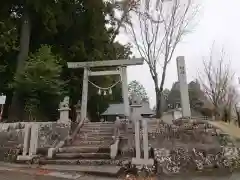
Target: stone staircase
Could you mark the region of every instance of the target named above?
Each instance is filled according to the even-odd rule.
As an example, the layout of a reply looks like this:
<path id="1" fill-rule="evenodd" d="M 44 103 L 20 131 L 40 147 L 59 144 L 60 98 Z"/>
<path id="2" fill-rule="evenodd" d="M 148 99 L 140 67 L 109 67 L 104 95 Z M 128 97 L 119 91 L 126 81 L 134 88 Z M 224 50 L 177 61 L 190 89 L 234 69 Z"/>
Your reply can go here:
<path id="1" fill-rule="evenodd" d="M 61 147 L 52 159 L 47 159 L 41 160 L 41 164 L 52 164 L 65 165 L 69 164 L 86 165 L 120 165 L 120 161 L 116 160 L 112 160 L 110 156 L 110 148 L 114 141 L 112 137 L 114 129 L 114 123 L 108 122 L 88 122 L 90 123 L 85 123 L 81 129 L 72 142 Z"/>

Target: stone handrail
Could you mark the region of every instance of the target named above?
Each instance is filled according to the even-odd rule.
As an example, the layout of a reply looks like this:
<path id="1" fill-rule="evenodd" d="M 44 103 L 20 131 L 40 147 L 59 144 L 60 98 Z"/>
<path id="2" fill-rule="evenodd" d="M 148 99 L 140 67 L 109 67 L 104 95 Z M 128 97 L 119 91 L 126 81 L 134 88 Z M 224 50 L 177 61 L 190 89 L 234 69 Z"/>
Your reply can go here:
<path id="1" fill-rule="evenodd" d="M 59 142 L 54 148 L 49 148 L 48 153 L 48 158 L 52 158 L 59 150 L 61 148 L 65 145 L 69 143 L 74 140 L 77 134 L 80 130 L 83 125 L 84 125 L 85 119 L 81 120 L 79 115 L 77 118 L 78 123 L 79 121 L 78 125 L 75 129 L 72 134 L 67 136 L 64 140 Z"/>
<path id="2" fill-rule="evenodd" d="M 120 142 L 119 138 L 116 138 L 114 144 L 113 143 L 110 147 L 110 155 L 111 159 L 115 159 L 117 155 L 118 151 L 119 142 Z"/>
<path id="3" fill-rule="evenodd" d="M 114 142 L 111 146 L 110 149 L 110 153 L 111 159 L 115 159 L 117 155 L 118 151 L 118 147 L 120 140 L 120 132 L 122 125 L 122 120 L 117 117 L 115 121 L 114 127 L 113 138 Z"/>
<path id="4" fill-rule="evenodd" d="M 117 155 L 119 147 L 119 145 L 121 137 L 121 133 L 122 129 L 123 131 L 127 131 L 128 127 L 127 128 L 128 123 L 128 119 L 122 119 L 116 118 L 116 120 L 114 126 L 114 137 L 113 135 L 114 143 L 111 145 L 110 150 L 110 155 L 112 159 L 115 159 Z M 124 132 L 126 133 L 128 132 Z"/>

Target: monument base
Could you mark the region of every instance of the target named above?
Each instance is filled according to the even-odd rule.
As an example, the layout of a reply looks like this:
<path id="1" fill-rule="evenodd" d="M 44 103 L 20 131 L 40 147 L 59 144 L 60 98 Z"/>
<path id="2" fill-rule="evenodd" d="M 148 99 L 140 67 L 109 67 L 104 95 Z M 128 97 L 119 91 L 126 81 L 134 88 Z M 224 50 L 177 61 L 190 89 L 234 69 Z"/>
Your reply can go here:
<path id="1" fill-rule="evenodd" d="M 71 122 L 71 120 L 69 119 L 64 119 L 66 120 L 60 119 L 59 120 L 58 118 L 57 123 L 70 124 Z"/>
<path id="2" fill-rule="evenodd" d="M 152 159 L 146 159 L 132 158 L 132 164 L 137 165 L 138 165 L 153 166 L 154 164 L 154 160 Z"/>
<path id="3" fill-rule="evenodd" d="M 17 157 L 17 161 L 30 161 L 34 159 L 34 158 L 39 156 L 35 155 L 30 155 L 32 156 L 28 155 L 20 155 L 18 156 Z"/>
<path id="4" fill-rule="evenodd" d="M 69 114 L 70 108 L 66 107 L 64 107 L 57 110 L 60 112 L 60 117 L 58 121 L 56 122 L 68 124 L 67 123 L 71 122 L 70 118 L 69 120 Z"/>

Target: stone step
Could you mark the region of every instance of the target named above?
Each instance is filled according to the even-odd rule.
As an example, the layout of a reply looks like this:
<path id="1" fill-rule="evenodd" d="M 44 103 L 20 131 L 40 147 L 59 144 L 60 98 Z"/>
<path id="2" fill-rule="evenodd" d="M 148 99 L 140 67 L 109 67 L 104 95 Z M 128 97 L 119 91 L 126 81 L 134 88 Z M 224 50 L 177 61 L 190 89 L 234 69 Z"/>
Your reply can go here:
<path id="1" fill-rule="evenodd" d="M 85 124 L 84 125 L 84 126 L 93 127 L 114 127 L 114 124 L 98 124 L 90 123 L 92 124 L 87 123 Z"/>
<path id="2" fill-rule="evenodd" d="M 100 131 L 112 131 L 115 129 L 111 127 L 109 128 L 103 128 L 99 127 L 101 128 L 97 127 L 96 128 L 90 127 L 84 127 L 79 130 L 81 131 L 91 131 L 95 130 Z"/>
<path id="3" fill-rule="evenodd" d="M 155 124 L 148 124 L 148 127 L 160 126 L 158 125 L 161 125 L 157 123 Z"/>
<path id="4" fill-rule="evenodd" d="M 112 136 L 90 136 L 86 135 L 88 136 L 81 135 L 77 135 L 75 139 L 78 140 L 83 141 L 83 140 L 88 141 L 92 141 L 99 140 L 97 141 L 112 140 L 113 139 Z"/>
<path id="5" fill-rule="evenodd" d="M 94 152 L 90 153 L 90 152 L 88 153 L 57 153 L 55 157 L 55 159 L 110 159 L 110 153 L 104 153 Z"/>
<path id="6" fill-rule="evenodd" d="M 120 169 L 121 171 L 121 166 L 117 166 L 107 165 L 98 166 L 76 165 L 45 165 L 40 167 L 42 168 L 40 169 L 54 171 L 66 172 L 70 173 L 69 172 L 77 173 L 75 172 L 85 173 L 102 176 L 107 177 L 112 176 L 110 177 L 114 176 L 118 177 L 119 175 Z M 89 179 L 85 177 L 85 178 L 83 177 L 83 179 Z M 79 179 L 77 178 L 72 178 L 75 179 Z M 81 177 L 80 179 L 82 179 Z"/>
<path id="7" fill-rule="evenodd" d="M 100 124 L 90 123 L 92 124 L 86 123 L 88 124 L 84 124 L 84 127 L 114 127 L 114 124 Z"/>
<path id="8" fill-rule="evenodd" d="M 114 124 L 84 124 L 84 127 L 114 127 Z"/>
<path id="9" fill-rule="evenodd" d="M 113 136 L 113 132 L 96 132 L 96 131 L 82 132 L 81 131 L 77 134 L 84 134 L 84 133 L 88 135 L 89 136 L 94 136 L 92 137 L 97 136 Z"/>
<path id="10" fill-rule="evenodd" d="M 116 160 L 104 159 L 106 160 L 100 159 L 85 159 L 77 160 L 61 159 L 53 160 L 41 159 L 40 158 L 39 163 L 43 165 L 45 164 L 49 164 L 64 165 L 91 165 L 95 166 L 94 165 L 98 166 L 103 165 L 115 165 L 120 166 L 122 165 L 122 161 L 120 160 Z"/>
<path id="11" fill-rule="evenodd" d="M 79 130 L 93 130 L 91 129 L 98 130 L 102 130 L 109 131 L 114 130 L 114 127 L 83 127 Z"/>
<path id="12" fill-rule="evenodd" d="M 84 132 L 89 133 L 87 132 L 101 133 L 106 133 L 104 132 L 109 133 L 113 133 L 113 129 L 96 129 L 90 128 L 92 129 L 88 128 L 90 129 L 83 128 L 79 130 L 81 131 L 79 132 L 83 132 L 84 134 Z"/>
<path id="13" fill-rule="evenodd" d="M 134 132 L 130 133 L 126 134 L 128 133 L 120 133 L 120 136 L 124 136 L 133 135 L 136 133 Z"/>
<path id="14" fill-rule="evenodd" d="M 114 122 L 89 122 L 85 123 L 85 125 L 90 124 L 114 124 Z"/>
<path id="15" fill-rule="evenodd" d="M 97 153 L 95 152 L 104 153 L 102 152 L 106 153 L 110 153 L 110 146 L 107 146 L 103 147 L 105 146 L 98 147 L 94 145 L 93 146 L 87 145 L 89 146 L 71 146 L 60 148 L 59 149 L 59 153 L 89 153 L 93 152 Z"/>
<path id="16" fill-rule="evenodd" d="M 110 129 L 114 129 L 114 126 L 84 126 L 80 129 L 104 129 L 109 130 Z"/>
<path id="17" fill-rule="evenodd" d="M 91 133 L 80 133 L 76 135 L 76 139 L 81 138 L 87 137 L 90 138 L 94 138 L 99 137 L 100 138 L 106 139 L 110 138 L 108 139 L 112 138 L 113 134 L 101 135 L 98 134 L 98 135 Z"/>
<path id="18" fill-rule="evenodd" d="M 114 142 L 109 140 L 110 141 L 96 141 L 98 140 L 94 141 L 84 141 L 86 140 L 82 141 L 76 139 L 72 144 L 74 146 L 81 146 L 94 145 L 99 146 L 100 145 L 105 147 L 105 146 L 109 145 L 109 146 Z"/>

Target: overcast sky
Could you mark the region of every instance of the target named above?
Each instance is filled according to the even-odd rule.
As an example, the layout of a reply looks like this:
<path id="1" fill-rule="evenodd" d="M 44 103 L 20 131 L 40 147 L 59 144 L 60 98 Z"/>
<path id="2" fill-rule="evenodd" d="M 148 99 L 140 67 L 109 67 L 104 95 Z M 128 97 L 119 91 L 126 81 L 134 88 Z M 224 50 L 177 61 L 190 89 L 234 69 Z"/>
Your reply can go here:
<path id="1" fill-rule="evenodd" d="M 230 60 L 234 70 L 236 74 L 240 75 L 240 64 L 239 60 L 240 54 L 240 0 L 199 0 L 201 5 L 201 11 L 198 18 L 199 22 L 194 31 L 190 35 L 186 36 L 181 44 L 179 44 L 175 53 L 174 58 L 168 68 L 167 72 L 167 76 L 165 86 L 167 88 L 171 88 L 173 82 L 177 81 L 176 58 L 178 56 L 185 56 L 187 71 L 187 77 L 188 81 L 196 79 L 198 70 L 201 70 L 202 64 L 202 57 L 208 55 L 211 47 L 214 41 L 216 46 L 215 49 L 219 49 L 220 52 L 223 46 Z M 155 92 L 153 82 L 149 73 L 147 65 L 142 66 L 128 67 L 128 81 L 136 80 L 143 84 L 146 89 L 150 99 L 151 108 L 155 105 Z M 128 38 L 123 34 L 118 38 L 124 43 L 128 42 Z"/>

